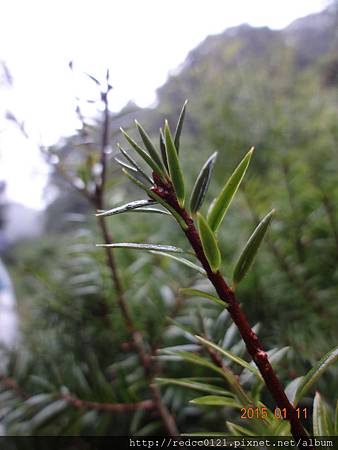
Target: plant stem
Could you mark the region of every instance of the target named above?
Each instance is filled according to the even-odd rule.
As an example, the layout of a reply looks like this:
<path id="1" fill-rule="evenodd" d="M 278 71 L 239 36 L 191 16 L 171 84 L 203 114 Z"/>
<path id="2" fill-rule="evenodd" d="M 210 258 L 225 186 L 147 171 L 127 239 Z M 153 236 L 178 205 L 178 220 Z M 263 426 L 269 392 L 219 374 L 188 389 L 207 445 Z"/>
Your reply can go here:
<path id="1" fill-rule="evenodd" d="M 136 403 L 102 403 L 83 400 L 79 399 L 72 395 L 67 394 L 60 397 L 61 399 L 65 400 L 74 407 L 79 409 L 83 408 L 100 411 L 123 412 L 130 411 L 155 409 L 155 403 L 151 400 L 146 400 Z"/>
<path id="2" fill-rule="evenodd" d="M 144 400 L 140 402 L 134 403 L 103 403 L 84 400 L 80 399 L 74 395 L 68 394 L 63 394 L 58 397 L 59 399 L 63 399 L 76 408 L 83 409 L 81 408 L 103 411 L 120 412 L 140 410 L 151 410 L 157 408 L 155 402 L 151 400 Z M 15 380 L 11 378 L 0 378 L 0 384 L 6 388 L 11 390 L 15 392 L 17 396 L 24 400 L 28 400 L 31 396 L 29 395 L 20 388 Z"/>
<path id="3" fill-rule="evenodd" d="M 245 343 L 248 352 L 251 356 L 256 364 L 263 378 L 268 389 L 281 410 L 285 408 L 287 420 L 290 422 L 291 432 L 295 439 L 306 438 L 307 434 L 301 422 L 298 417 L 295 409 L 288 399 L 284 391 L 283 387 L 269 361 L 266 353 L 256 334 L 250 326 L 235 296 L 234 292 L 227 284 L 219 271 L 213 273 L 204 253 L 200 237 L 192 219 L 186 210 L 181 208 L 173 192 L 163 191 L 162 195 L 170 206 L 174 208 L 186 223 L 187 228 L 183 230 L 193 249 L 196 255 L 206 272 L 209 280 L 212 284 L 218 294 L 219 298 L 228 304 L 228 310 L 239 331 L 241 336 Z"/>
<path id="4" fill-rule="evenodd" d="M 105 246 L 107 265 L 110 271 L 113 284 L 115 288 L 117 301 L 119 307 L 124 321 L 131 336 L 133 344 L 138 356 L 140 362 L 143 367 L 154 402 L 168 434 L 175 437 L 179 434 L 173 417 L 162 400 L 159 388 L 154 384 L 154 380 L 156 373 L 155 366 L 152 361 L 151 356 L 146 351 L 142 334 L 136 327 L 129 310 L 124 294 L 123 286 L 118 271 L 114 253 L 111 248 Z M 108 101 L 108 95 L 111 88 L 109 82 L 109 74 L 107 71 L 107 89 L 101 94 L 104 105 L 102 135 L 100 151 L 101 175 L 100 179 L 96 186 L 95 194 L 93 200 L 94 207 L 98 210 L 103 210 L 105 205 L 104 197 L 106 184 L 107 160 L 107 148 L 110 137 L 109 119 L 110 120 Z M 113 240 L 110 234 L 104 217 L 98 216 L 98 222 L 103 238 L 105 244 L 111 244 Z"/>

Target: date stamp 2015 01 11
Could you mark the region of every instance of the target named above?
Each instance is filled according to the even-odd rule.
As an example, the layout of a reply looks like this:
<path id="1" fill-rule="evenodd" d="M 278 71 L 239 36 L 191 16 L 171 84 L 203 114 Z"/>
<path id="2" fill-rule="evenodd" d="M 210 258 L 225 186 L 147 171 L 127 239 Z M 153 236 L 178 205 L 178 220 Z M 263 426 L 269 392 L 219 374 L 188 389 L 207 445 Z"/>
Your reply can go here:
<path id="1" fill-rule="evenodd" d="M 271 412 L 269 411 L 267 407 L 255 407 L 257 408 L 250 407 L 245 408 L 241 408 L 241 414 L 240 419 L 264 419 L 268 418 Z M 287 412 L 286 408 L 275 408 L 272 412 L 276 419 L 288 419 Z M 299 419 L 308 419 L 308 413 L 307 408 L 296 408 L 296 412 Z"/>

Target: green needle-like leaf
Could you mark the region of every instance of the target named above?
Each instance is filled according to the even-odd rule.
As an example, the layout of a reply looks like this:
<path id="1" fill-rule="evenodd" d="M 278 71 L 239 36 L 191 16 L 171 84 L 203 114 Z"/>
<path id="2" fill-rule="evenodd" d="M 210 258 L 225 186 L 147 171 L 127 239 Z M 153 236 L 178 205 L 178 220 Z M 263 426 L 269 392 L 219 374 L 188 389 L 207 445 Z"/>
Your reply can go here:
<path id="1" fill-rule="evenodd" d="M 218 297 L 197 289 L 187 288 L 182 288 L 178 290 L 180 291 L 179 292 L 184 295 L 201 297 L 214 302 L 215 303 L 222 306 L 223 307 L 227 307 L 228 305 L 227 303 L 219 299 Z"/>
<path id="2" fill-rule="evenodd" d="M 137 171 L 148 181 L 152 184 L 153 184 L 153 180 L 149 177 L 131 156 L 122 148 L 120 144 L 117 144 L 118 147 L 121 152 L 124 156 Z"/>
<path id="3" fill-rule="evenodd" d="M 122 129 L 124 128 L 120 128 L 123 134 L 127 140 L 134 149 L 145 162 L 151 167 L 153 171 L 163 178 L 164 177 L 162 168 L 158 165 L 156 161 L 154 161 L 152 157 L 142 148 Z"/>
<path id="4" fill-rule="evenodd" d="M 132 212 L 139 213 L 143 213 L 167 215 L 171 216 L 171 215 L 168 211 L 162 210 L 158 208 L 146 207 L 141 207 L 130 211 Z"/>
<path id="5" fill-rule="evenodd" d="M 168 257 L 190 268 L 195 270 L 201 274 L 205 276 L 206 276 L 206 273 L 203 268 L 193 263 L 187 259 L 182 257 L 179 257 L 173 254 L 159 251 L 151 251 L 151 253 L 157 254 L 159 255 Z"/>
<path id="6" fill-rule="evenodd" d="M 169 168 L 169 172 L 170 176 L 174 189 L 176 193 L 177 199 L 181 207 L 184 207 L 185 192 L 183 176 L 180 166 L 178 158 L 177 150 L 173 141 L 172 138 L 169 126 L 167 121 L 165 121 L 165 126 L 164 128 L 166 144 L 167 159 Z"/>
<path id="7" fill-rule="evenodd" d="M 180 357 L 185 361 L 198 365 L 206 367 L 216 372 L 225 378 L 229 384 L 233 391 L 237 396 L 241 403 L 245 405 L 250 403 L 250 399 L 240 385 L 236 376 L 231 370 L 225 367 L 222 369 L 218 367 L 214 364 L 204 358 L 203 357 L 190 352 L 177 352 L 163 351 L 164 354 Z"/>
<path id="8" fill-rule="evenodd" d="M 122 170 L 127 177 L 135 184 L 146 192 L 149 196 L 151 198 L 162 205 L 176 220 L 183 230 L 187 230 L 187 225 L 182 217 L 166 202 L 162 198 L 154 192 L 143 183 L 136 178 L 130 173 L 125 169 L 123 168 Z"/>
<path id="9" fill-rule="evenodd" d="M 213 202 L 210 209 L 207 217 L 209 225 L 213 231 L 217 231 L 239 187 L 244 176 L 250 161 L 254 149 L 251 148 L 230 177 L 219 195 Z"/>
<path id="10" fill-rule="evenodd" d="M 212 155 L 211 155 L 203 166 L 197 178 L 191 195 L 190 204 L 190 208 L 191 214 L 195 214 L 201 207 L 208 189 L 213 169 L 217 156 L 217 151 Z"/>
<path id="11" fill-rule="evenodd" d="M 195 353 L 183 351 L 184 352 L 175 352 L 167 350 L 161 350 L 161 353 L 166 354 L 164 355 L 176 356 L 176 357 L 193 364 L 205 367 L 210 369 L 214 371 L 219 375 L 220 375 L 225 378 L 225 374 L 223 370 L 208 360 L 201 356 L 195 354 Z"/>
<path id="12" fill-rule="evenodd" d="M 320 392 L 316 392 L 313 404 L 313 432 L 314 436 L 331 436 L 332 434 L 330 428 L 329 416 L 327 408 L 319 393 Z"/>
<path id="13" fill-rule="evenodd" d="M 195 334 L 195 338 L 201 343 L 212 348 L 220 353 L 228 359 L 236 363 L 253 373 L 257 378 L 257 379 L 261 379 L 261 376 L 259 372 L 256 367 L 253 366 L 249 363 L 238 356 L 234 354 L 229 351 L 222 348 L 210 341 L 200 336 L 196 335 Z"/>
<path id="14" fill-rule="evenodd" d="M 296 393 L 299 387 L 299 386 L 303 379 L 303 376 L 301 376 L 294 379 L 286 386 L 285 391 L 286 394 L 290 403 L 294 404 L 295 398 Z"/>
<path id="15" fill-rule="evenodd" d="M 168 378 L 156 378 L 156 382 L 162 385 L 171 384 L 181 386 L 195 390 L 212 394 L 221 395 L 225 396 L 222 398 L 230 398 L 234 399 L 234 395 L 224 389 L 217 386 L 212 385 L 199 382 L 191 378 L 172 379 Z"/>
<path id="16" fill-rule="evenodd" d="M 117 163 L 121 166 L 127 169 L 128 170 L 135 172 L 138 172 L 136 168 L 130 164 L 128 164 L 125 162 L 116 157 L 114 158 Z"/>
<path id="17" fill-rule="evenodd" d="M 249 239 L 244 248 L 235 267 L 233 275 L 233 283 L 235 288 L 237 284 L 241 281 L 247 272 L 251 265 L 258 250 L 267 230 L 269 225 L 271 221 L 274 210 L 271 210 L 262 220 L 256 228 Z"/>
<path id="18" fill-rule="evenodd" d="M 303 378 L 301 383 L 298 388 L 295 398 L 295 404 L 297 404 L 304 396 L 312 386 L 325 371 L 333 364 L 338 360 L 338 346 L 329 352 L 316 364 L 314 366 Z"/>
<path id="19" fill-rule="evenodd" d="M 239 410 L 242 406 L 241 404 L 232 398 L 227 397 L 223 396 L 211 395 L 206 395 L 208 396 L 199 397 L 192 400 L 190 400 L 190 403 L 199 405 L 220 406 L 225 407 L 223 406 L 238 408 Z"/>
<path id="20" fill-rule="evenodd" d="M 179 153 L 180 145 L 180 138 L 183 126 L 185 116 L 186 108 L 188 101 L 189 100 L 186 100 L 183 105 L 178 121 L 175 132 L 174 141 L 175 146 L 177 150 L 177 154 Z"/>
<path id="21" fill-rule="evenodd" d="M 139 200 L 137 201 L 133 201 L 116 208 L 98 213 L 96 216 L 109 216 L 119 214 L 133 210 L 150 205 L 152 205 L 156 204 L 156 202 L 152 200 Z"/>
<path id="22" fill-rule="evenodd" d="M 143 142 L 151 157 L 162 170 L 163 172 L 164 170 L 163 164 L 159 155 L 156 149 L 150 139 L 150 138 L 147 133 L 143 128 L 138 122 L 136 119 L 135 122 Z"/>
<path id="23" fill-rule="evenodd" d="M 215 272 L 219 269 L 221 262 L 221 256 L 217 241 L 215 236 L 208 223 L 204 217 L 198 212 L 198 223 L 203 249 L 206 257 L 213 272 Z"/>
<path id="24" fill-rule="evenodd" d="M 226 421 L 227 428 L 228 428 L 232 436 L 248 436 L 252 437 L 253 436 L 257 436 L 257 432 L 256 434 L 251 428 L 246 428 L 242 426 L 236 424 L 229 421 Z"/>
<path id="25" fill-rule="evenodd" d="M 160 148 L 162 159 L 168 173 L 169 173 L 169 169 L 167 159 L 165 142 L 165 138 L 163 134 L 162 128 L 160 128 Z"/>
<path id="26" fill-rule="evenodd" d="M 139 243 L 113 243 L 109 244 L 96 244 L 97 247 L 121 248 L 127 248 L 140 250 L 155 251 L 171 252 L 176 253 L 183 253 L 185 252 L 181 249 L 174 246 L 166 245 L 147 244 Z"/>

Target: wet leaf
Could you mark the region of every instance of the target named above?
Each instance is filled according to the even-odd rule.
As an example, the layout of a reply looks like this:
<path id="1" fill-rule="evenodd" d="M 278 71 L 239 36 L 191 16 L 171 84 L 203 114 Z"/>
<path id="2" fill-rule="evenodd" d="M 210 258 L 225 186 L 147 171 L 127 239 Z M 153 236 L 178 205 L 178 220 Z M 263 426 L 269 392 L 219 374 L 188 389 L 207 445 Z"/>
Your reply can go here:
<path id="1" fill-rule="evenodd" d="M 327 408 L 319 393 L 320 392 L 316 392 L 314 399 L 313 406 L 313 432 L 314 436 L 331 436 L 329 421 L 328 412 Z"/>
<path id="2" fill-rule="evenodd" d="M 147 133 L 143 128 L 138 122 L 139 121 L 135 120 L 136 127 L 137 127 L 142 140 L 145 146 L 148 151 L 150 156 L 161 169 L 164 172 L 164 168 L 163 164 L 155 147 L 151 141 L 150 138 Z"/>
<path id="3" fill-rule="evenodd" d="M 269 225 L 271 221 L 274 209 L 263 218 L 250 237 L 245 246 L 239 258 L 234 270 L 233 277 L 234 289 L 238 283 L 243 279 L 251 265 L 255 257 L 264 237 Z"/>
<path id="4" fill-rule="evenodd" d="M 203 249 L 212 271 L 216 273 L 219 268 L 221 263 L 221 256 L 217 241 L 215 236 L 208 223 L 204 217 L 198 212 L 198 223 Z"/>
<path id="5" fill-rule="evenodd" d="M 171 215 L 168 211 L 162 210 L 158 208 L 146 207 L 141 207 L 131 211 L 131 212 L 140 213 L 147 213 L 167 215 L 171 216 Z"/>
<path id="6" fill-rule="evenodd" d="M 169 169 L 167 159 L 165 142 L 165 138 L 163 134 L 162 128 L 160 128 L 160 148 L 162 159 L 167 171 L 168 171 L 169 174 Z"/>
<path id="7" fill-rule="evenodd" d="M 299 387 L 299 386 L 303 379 L 303 376 L 299 376 L 301 377 L 298 377 L 293 380 L 286 386 L 285 391 L 286 394 L 290 403 L 294 404 L 296 393 Z"/>
<path id="8" fill-rule="evenodd" d="M 140 174 L 142 174 L 144 178 L 152 184 L 153 184 L 153 180 L 149 177 L 131 156 L 122 148 L 120 144 L 117 144 L 118 147 L 121 152 L 124 156 Z"/>
<path id="9" fill-rule="evenodd" d="M 226 183 L 219 195 L 212 204 L 207 217 L 210 227 L 214 232 L 218 229 L 239 187 L 244 176 L 248 166 L 254 149 L 252 147 L 237 167 Z"/>
<path id="10" fill-rule="evenodd" d="M 189 401 L 191 403 L 199 405 L 219 406 L 223 406 L 238 408 L 240 409 L 243 406 L 240 404 L 232 398 L 214 395 L 209 395 L 207 396 L 199 397 Z"/>
<path id="11" fill-rule="evenodd" d="M 217 297 L 215 296 L 200 290 L 189 288 L 180 288 L 179 292 L 184 295 L 201 297 L 214 302 L 215 303 L 222 306 L 222 307 L 226 307 L 229 305 L 228 304 Z"/>
<path id="12" fill-rule="evenodd" d="M 234 354 L 229 351 L 222 348 L 210 341 L 200 336 L 196 335 L 195 336 L 196 338 L 199 342 L 212 348 L 220 353 L 228 359 L 236 363 L 253 373 L 259 379 L 261 379 L 261 376 L 259 372 L 256 368 L 246 361 Z"/>
<path id="13" fill-rule="evenodd" d="M 212 155 L 211 155 L 203 166 L 197 178 L 191 195 L 190 204 L 190 208 L 191 214 L 195 214 L 201 207 L 208 189 L 212 173 L 217 156 L 217 151 Z"/>
<path id="14" fill-rule="evenodd" d="M 203 268 L 193 263 L 185 258 L 181 257 L 175 255 L 170 253 L 166 253 L 158 251 L 151 251 L 151 253 L 154 253 L 159 255 L 168 257 L 196 271 L 205 276 L 206 276 L 206 273 Z"/>
<path id="15" fill-rule="evenodd" d="M 114 158 L 117 163 L 121 166 L 127 169 L 128 170 L 130 170 L 134 172 L 138 172 L 136 168 L 133 166 L 128 164 L 116 157 L 117 158 Z"/>
<path id="16" fill-rule="evenodd" d="M 231 388 L 237 396 L 241 403 L 245 404 L 249 404 L 250 400 L 240 385 L 234 373 L 226 367 L 220 368 L 215 365 L 201 356 L 195 354 L 190 352 L 168 352 L 170 351 L 162 353 L 175 356 L 182 358 L 185 361 L 208 368 L 216 372 L 226 379 L 229 384 Z"/>
<path id="17" fill-rule="evenodd" d="M 166 120 L 164 129 L 166 144 L 166 151 L 169 170 L 170 177 L 179 203 L 182 208 L 184 206 L 185 194 L 185 189 L 184 185 L 183 174 L 181 170 L 178 158 L 177 150 L 172 139 L 171 134 L 168 123 Z"/>
<path id="18" fill-rule="evenodd" d="M 212 385 L 195 381 L 194 379 L 188 378 L 175 379 L 163 378 L 157 378 L 156 380 L 159 384 L 163 385 L 170 384 L 176 385 L 188 388 L 199 391 L 213 394 L 224 395 L 224 398 L 229 397 L 233 399 L 233 394 L 217 386 Z"/>
<path id="19" fill-rule="evenodd" d="M 224 377 L 224 373 L 222 369 L 218 367 L 217 366 L 206 359 L 194 353 L 188 352 L 180 352 L 164 351 L 160 353 L 175 356 L 193 364 L 194 364 L 208 368 L 216 372 L 220 375 Z"/>
<path id="20" fill-rule="evenodd" d="M 187 103 L 188 103 L 188 100 L 185 100 L 179 117 L 175 132 L 174 141 L 175 146 L 177 150 L 177 154 L 179 153 L 180 145 L 180 139 L 184 121 Z"/>
<path id="21" fill-rule="evenodd" d="M 139 250 L 156 251 L 170 252 L 177 253 L 181 253 L 185 252 L 181 249 L 174 246 L 166 245 L 147 244 L 145 243 L 112 243 L 110 244 L 96 244 L 97 247 L 122 248 L 133 249 Z"/>
<path id="22" fill-rule="evenodd" d="M 163 199 L 144 184 L 125 169 L 123 168 L 122 170 L 127 177 L 135 184 L 146 192 L 149 196 L 151 198 L 162 205 L 176 220 L 183 230 L 187 229 L 187 225 L 182 217 L 168 204 Z"/>
<path id="23" fill-rule="evenodd" d="M 162 169 L 143 148 L 142 148 L 125 132 L 122 127 L 121 130 L 123 134 L 129 143 L 144 161 L 151 167 L 153 171 L 163 178 L 164 174 Z"/>
<path id="24" fill-rule="evenodd" d="M 138 200 L 136 201 L 130 202 L 119 207 L 113 208 L 113 209 L 98 213 L 96 216 L 110 216 L 127 212 L 143 207 L 156 204 L 156 202 L 152 200 Z"/>
<path id="25" fill-rule="evenodd" d="M 312 386 L 328 368 L 338 360 L 338 346 L 329 352 L 316 364 L 314 366 L 304 377 L 298 389 L 297 388 L 297 393 L 295 399 L 295 405 L 299 402 L 309 390 Z"/>

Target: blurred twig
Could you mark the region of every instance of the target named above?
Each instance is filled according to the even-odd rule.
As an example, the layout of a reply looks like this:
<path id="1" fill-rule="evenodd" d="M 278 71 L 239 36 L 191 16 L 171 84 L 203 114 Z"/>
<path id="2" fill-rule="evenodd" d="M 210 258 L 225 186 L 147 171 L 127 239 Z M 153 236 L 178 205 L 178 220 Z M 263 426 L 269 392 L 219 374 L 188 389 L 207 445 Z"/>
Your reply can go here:
<path id="1" fill-rule="evenodd" d="M 69 394 L 62 394 L 56 397 L 57 399 L 61 399 L 66 401 L 73 406 L 80 409 L 82 408 L 103 411 L 120 412 L 140 410 L 145 410 L 154 409 L 156 406 L 153 400 L 145 400 L 140 402 L 132 403 L 102 403 L 89 401 L 80 399 L 73 395 Z M 25 400 L 30 398 L 30 396 L 20 388 L 15 380 L 11 378 L 0 379 L 0 384 L 1 384 L 8 389 L 13 391 L 21 398 Z"/>
<path id="2" fill-rule="evenodd" d="M 156 364 L 152 359 L 152 354 L 148 354 L 146 350 L 142 334 L 137 328 L 131 314 L 126 300 L 122 281 L 118 269 L 115 257 L 112 249 L 108 247 L 105 248 L 107 265 L 110 271 L 112 283 L 115 289 L 117 302 L 125 324 L 131 336 L 133 347 L 137 353 L 140 363 L 143 367 L 154 402 L 168 434 L 174 436 L 178 435 L 177 427 L 173 417 L 162 400 L 159 388 L 154 383 L 154 379 L 157 371 Z M 78 187 L 66 173 L 61 168 L 57 169 L 64 179 L 74 187 L 79 193 L 87 198 L 96 211 L 105 209 L 105 195 L 107 175 L 107 150 L 109 145 L 110 135 L 110 122 L 109 103 L 108 99 L 109 93 L 112 88 L 109 78 L 109 71 L 106 72 L 106 88 L 101 91 L 101 99 L 104 105 L 102 130 L 101 131 L 99 176 L 97 178 L 95 184 L 95 190 L 92 194 L 86 187 Z M 104 217 L 98 216 L 98 224 L 104 243 L 109 244 L 113 242 L 113 238 L 109 231 Z M 78 117 L 84 126 L 83 118 L 79 105 L 77 111 Z M 109 310 L 108 305 L 104 305 L 105 316 L 109 317 Z"/>

